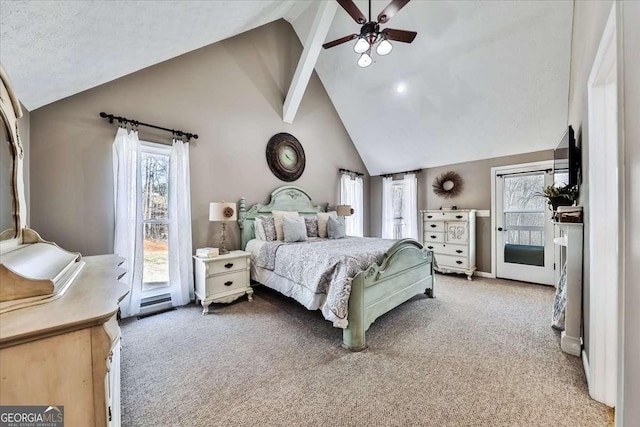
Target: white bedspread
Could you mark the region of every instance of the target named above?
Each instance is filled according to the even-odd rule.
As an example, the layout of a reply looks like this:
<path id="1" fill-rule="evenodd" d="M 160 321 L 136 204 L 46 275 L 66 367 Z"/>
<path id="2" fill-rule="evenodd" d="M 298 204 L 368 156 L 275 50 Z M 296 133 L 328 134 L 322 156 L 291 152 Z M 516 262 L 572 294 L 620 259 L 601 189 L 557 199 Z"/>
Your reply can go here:
<path id="1" fill-rule="evenodd" d="M 309 309 L 320 309 L 326 319 L 332 321 L 335 327 L 346 328 L 348 324 L 347 313 L 352 280 L 356 275 L 376 262 L 380 262 L 384 254 L 395 242 L 394 240 L 349 237 L 344 239 L 331 240 L 327 239 L 311 239 L 306 242 L 289 243 L 252 240 L 247 245 L 246 250 L 252 254 L 252 278 L 257 281 L 295 299 Z"/>

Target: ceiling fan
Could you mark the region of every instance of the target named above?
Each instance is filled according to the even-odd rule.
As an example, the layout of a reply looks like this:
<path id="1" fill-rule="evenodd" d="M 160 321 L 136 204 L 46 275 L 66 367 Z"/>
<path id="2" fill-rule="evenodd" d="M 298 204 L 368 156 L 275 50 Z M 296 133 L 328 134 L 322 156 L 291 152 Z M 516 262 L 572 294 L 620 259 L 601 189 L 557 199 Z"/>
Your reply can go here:
<path id="1" fill-rule="evenodd" d="M 358 8 L 352 0 L 336 0 L 340 5 L 357 23 L 362 25 L 361 29 L 359 34 L 352 34 L 330 42 L 323 44 L 323 48 L 327 49 L 347 42 L 358 38 L 353 50 L 361 55 L 357 63 L 361 67 L 368 67 L 373 61 L 371 57 L 371 49 L 377 42 L 376 53 L 382 56 L 389 54 L 393 47 L 389 40 L 397 41 L 405 43 L 411 43 L 415 38 L 418 32 L 386 28 L 380 31 L 380 24 L 385 24 L 401 9 L 411 0 L 392 0 L 377 17 L 377 22 L 371 20 L 371 0 L 369 0 L 369 15 L 368 19 Z"/>

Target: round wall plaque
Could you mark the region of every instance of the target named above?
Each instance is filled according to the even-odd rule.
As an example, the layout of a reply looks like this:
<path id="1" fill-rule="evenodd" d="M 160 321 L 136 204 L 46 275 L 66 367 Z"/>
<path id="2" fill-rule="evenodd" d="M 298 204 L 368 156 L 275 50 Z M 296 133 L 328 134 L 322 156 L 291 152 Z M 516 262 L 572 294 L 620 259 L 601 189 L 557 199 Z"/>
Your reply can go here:
<path id="1" fill-rule="evenodd" d="M 304 171 L 306 162 L 305 154 L 302 146 L 298 140 L 292 135 L 287 133 L 278 133 L 271 138 L 267 144 L 266 153 L 267 162 L 273 174 L 281 180 L 288 182 L 295 181 L 301 176 Z"/>

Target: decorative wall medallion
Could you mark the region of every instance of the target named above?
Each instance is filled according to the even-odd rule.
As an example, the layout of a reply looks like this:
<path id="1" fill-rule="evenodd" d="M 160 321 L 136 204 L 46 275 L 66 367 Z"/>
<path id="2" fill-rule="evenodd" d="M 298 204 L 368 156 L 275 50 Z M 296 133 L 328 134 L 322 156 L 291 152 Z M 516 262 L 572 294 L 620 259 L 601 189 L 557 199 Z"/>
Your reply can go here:
<path id="1" fill-rule="evenodd" d="M 304 171 L 306 160 L 305 154 L 302 146 L 298 140 L 292 135 L 287 133 L 278 133 L 269 140 L 266 150 L 266 156 L 269 167 L 276 177 L 283 181 L 290 182 L 297 180 Z"/>
<path id="2" fill-rule="evenodd" d="M 461 194 L 463 187 L 463 179 L 459 174 L 453 171 L 448 171 L 438 176 L 434 181 L 432 185 L 434 193 L 438 196 L 445 198 L 451 198 Z"/>

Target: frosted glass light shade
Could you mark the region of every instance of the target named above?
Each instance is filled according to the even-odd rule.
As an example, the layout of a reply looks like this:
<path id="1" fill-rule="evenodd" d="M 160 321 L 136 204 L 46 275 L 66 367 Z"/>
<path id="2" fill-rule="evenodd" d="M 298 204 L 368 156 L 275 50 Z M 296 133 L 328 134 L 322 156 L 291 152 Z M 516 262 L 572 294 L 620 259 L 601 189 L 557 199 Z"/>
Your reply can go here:
<path id="1" fill-rule="evenodd" d="M 358 39 L 354 46 L 354 51 L 357 53 L 363 53 L 367 51 L 370 47 L 369 43 L 363 38 L 358 38 Z"/>
<path id="2" fill-rule="evenodd" d="M 362 54 L 357 63 L 359 65 L 357 66 L 363 67 L 361 68 L 367 67 L 372 64 L 372 59 L 370 55 L 366 52 Z"/>
<path id="3" fill-rule="evenodd" d="M 237 211 L 235 203 L 217 202 L 210 203 L 209 216 L 209 221 L 233 221 L 237 220 Z"/>
<path id="4" fill-rule="evenodd" d="M 379 55 L 383 56 L 388 54 L 392 51 L 393 47 L 391 43 L 388 40 L 384 39 L 378 45 L 376 49 L 376 53 Z"/>

